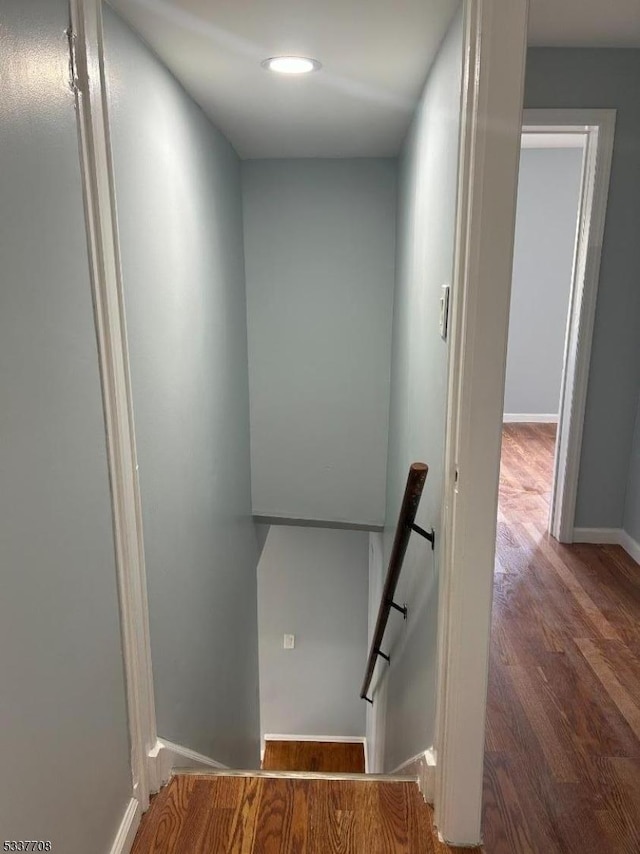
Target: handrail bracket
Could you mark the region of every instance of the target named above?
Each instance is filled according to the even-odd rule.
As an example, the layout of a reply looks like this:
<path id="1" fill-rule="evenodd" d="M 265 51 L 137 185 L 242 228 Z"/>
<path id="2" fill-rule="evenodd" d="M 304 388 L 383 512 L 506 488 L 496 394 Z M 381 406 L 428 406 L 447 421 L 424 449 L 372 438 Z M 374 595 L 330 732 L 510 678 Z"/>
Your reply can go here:
<path id="1" fill-rule="evenodd" d="M 413 531 L 431 542 L 431 547 L 433 551 L 435 548 L 435 532 L 433 528 L 429 531 L 427 531 L 415 523 L 411 523 L 409 527 Z"/>
<path id="2" fill-rule="evenodd" d="M 404 620 L 408 619 L 407 618 L 408 610 L 407 605 L 401 606 L 396 603 L 392 601 L 389 604 L 391 608 L 401 613 L 402 613 Z"/>

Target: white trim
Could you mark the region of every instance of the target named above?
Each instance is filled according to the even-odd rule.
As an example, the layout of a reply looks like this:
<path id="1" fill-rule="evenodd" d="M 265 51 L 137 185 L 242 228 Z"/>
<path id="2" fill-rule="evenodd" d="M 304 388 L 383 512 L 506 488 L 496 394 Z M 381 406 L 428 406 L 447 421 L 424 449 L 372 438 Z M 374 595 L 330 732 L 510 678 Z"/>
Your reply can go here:
<path id="1" fill-rule="evenodd" d="M 165 747 L 165 743 L 157 739 L 155 746 L 148 754 L 148 764 L 149 784 L 151 792 L 157 792 L 167 783 L 171 776 L 172 766 L 169 753 Z"/>
<path id="2" fill-rule="evenodd" d="M 112 846 L 110 850 L 110 854 L 129 854 L 132 848 L 138 828 L 140 824 L 142 813 L 142 808 L 140 802 L 132 797 L 127 806 L 119 828 Z"/>
<path id="3" fill-rule="evenodd" d="M 534 129 L 523 132 L 521 138 L 521 149 L 580 149 L 584 150 L 586 143 L 586 134 L 584 129 L 572 132 L 560 132 L 556 133 L 544 132 L 538 132 Z"/>
<path id="4" fill-rule="evenodd" d="M 264 734 L 264 741 L 291 741 L 308 742 L 331 743 L 343 743 L 366 744 L 366 737 L 352 736 L 322 735 L 278 734 Z"/>
<path id="5" fill-rule="evenodd" d="M 332 743 L 362 744 L 364 753 L 365 774 L 370 773 L 369 764 L 367 737 L 324 735 L 275 734 L 265 734 L 263 737 L 263 743 L 261 751 L 261 760 L 263 760 L 266 743 L 268 741 L 282 741 Z"/>
<path id="6" fill-rule="evenodd" d="M 209 757 L 187 748 L 164 739 L 158 739 L 155 752 L 156 770 L 156 778 L 158 782 L 158 789 L 167 783 L 174 773 L 182 773 L 185 769 L 228 770 L 227 766 Z"/>
<path id="7" fill-rule="evenodd" d="M 227 769 L 223 770 L 213 769 L 204 770 L 192 769 L 177 769 L 176 773 L 183 775 L 201 775 L 215 777 L 229 777 L 285 779 L 347 780 L 365 782 L 400 782 L 419 783 L 416 775 L 398 775 L 334 772 L 285 771 L 245 770 L 239 770 Z"/>
<path id="8" fill-rule="evenodd" d="M 613 528 L 575 528 L 573 532 L 573 543 L 600 544 L 619 544 L 621 529 Z"/>
<path id="9" fill-rule="evenodd" d="M 103 400 L 112 503 L 114 538 L 130 739 L 133 791 L 144 811 L 149 804 L 150 780 L 148 756 L 156 744 L 156 728 L 140 501 L 118 241 L 103 58 L 101 0 L 70 0 L 72 61 L 77 109 L 87 234 Z"/>
<path id="10" fill-rule="evenodd" d="M 581 194 L 561 387 L 559 429 L 557 438 L 550 520 L 550 531 L 560 542 L 571 542 L 574 524 L 580 459 L 600 265 L 608 197 L 616 115 L 616 110 L 591 110 L 554 109 L 550 110 L 525 110 L 523 119 L 525 130 L 553 134 L 570 130 L 585 134 L 587 139 L 585 151 Z"/>
<path id="11" fill-rule="evenodd" d="M 448 392 L 438 637 L 438 684 L 437 688 L 435 820 L 443 839 L 458 845 L 480 845 L 487 677 L 496 528 L 499 467 L 507 340 L 526 45 L 527 0 L 465 0 L 465 54 L 458 198 Z"/>
<path id="12" fill-rule="evenodd" d="M 621 529 L 619 543 L 636 563 L 640 564 L 640 543 L 634 539 L 623 529 Z"/>
<path id="13" fill-rule="evenodd" d="M 558 423 L 559 418 L 558 414 L 550 414 L 512 413 L 503 413 L 503 423 Z"/>
<path id="14" fill-rule="evenodd" d="M 418 777 L 418 785 L 421 792 L 426 803 L 433 804 L 435 791 L 436 755 L 434 750 L 431 748 L 402 763 L 393 773 L 395 775 L 402 774 L 406 774 Z"/>
<path id="15" fill-rule="evenodd" d="M 640 564 L 640 544 L 629 535 L 628 532 L 620 528 L 575 528 L 573 531 L 573 542 L 578 543 L 607 544 L 613 544 L 621 546 L 636 563 Z"/>

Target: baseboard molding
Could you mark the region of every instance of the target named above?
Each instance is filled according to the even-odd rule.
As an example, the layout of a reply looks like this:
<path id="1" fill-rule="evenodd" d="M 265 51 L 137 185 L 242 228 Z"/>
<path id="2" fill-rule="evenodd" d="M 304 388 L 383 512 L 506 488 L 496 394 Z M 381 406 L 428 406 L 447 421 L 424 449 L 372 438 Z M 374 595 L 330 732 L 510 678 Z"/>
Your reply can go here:
<path id="1" fill-rule="evenodd" d="M 119 828 L 112 846 L 110 850 L 110 854 L 130 854 L 131 849 L 141 820 L 142 812 L 140 802 L 132 797 L 127 806 Z"/>
<path id="2" fill-rule="evenodd" d="M 621 529 L 613 528 L 574 528 L 573 535 L 573 542 L 578 543 L 605 544 L 619 544 Z"/>
<path id="3" fill-rule="evenodd" d="M 261 762 L 264 758 L 265 746 L 267 741 L 290 741 L 309 742 L 332 743 L 342 743 L 363 744 L 365 767 L 365 774 L 369 774 L 369 761 L 366 737 L 348 736 L 320 735 L 277 734 L 264 734 L 261 749 Z"/>
<path id="4" fill-rule="evenodd" d="M 174 772 L 184 769 L 208 769 L 227 770 L 227 766 L 211 758 L 185 747 L 175 744 L 164 739 L 158 739 L 155 748 L 150 752 L 149 757 L 151 768 L 150 776 L 155 784 L 155 792 L 168 782 Z"/>
<path id="5" fill-rule="evenodd" d="M 574 528 L 573 537 L 573 541 L 577 543 L 606 544 L 612 544 L 621 546 L 636 563 L 640 564 L 640 544 L 629 535 L 624 529 L 618 528 Z"/>
<path id="6" fill-rule="evenodd" d="M 636 563 L 640 564 L 640 543 L 633 539 L 623 528 L 620 533 L 620 544 Z"/>
<path id="7" fill-rule="evenodd" d="M 558 414 L 540 414 L 512 413 L 503 413 L 503 423 L 558 423 L 559 419 Z"/>
<path id="8" fill-rule="evenodd" d="M 406 761 L 392 772 L 394 774 L 417 776 L 420 790 L 426 803 L 430 804 L 434 804 L 435 778 L 436 755 L 434 749 L 430 748 Z"/>

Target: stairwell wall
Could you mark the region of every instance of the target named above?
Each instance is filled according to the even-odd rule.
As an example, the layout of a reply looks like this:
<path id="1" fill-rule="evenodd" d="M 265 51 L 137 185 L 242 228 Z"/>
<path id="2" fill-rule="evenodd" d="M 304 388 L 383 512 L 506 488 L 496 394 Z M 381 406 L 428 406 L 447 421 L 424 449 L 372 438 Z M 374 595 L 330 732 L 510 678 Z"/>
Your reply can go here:
<path id="1" fill-rule="evenodd" d="M 0 523 L 0 840 L 50 840 L 53 851 L 74 854 L 109 851 L 133 792 L 131 774 L 107 452 L 85 224 L 74 95 L 70 85 L 67 0 L 1 0 L 0 5 L 0 175 L 0 253 L 2 260 L 0 299 Z"/>
<path id="2" fill-rule="evenodd" d="M 137 445 L 139 463 L 157 720 L 159 737 L 234 767 L 258 767 L 259 749 L 257 601 L 257 544 L 250 503 L 249 404 L 240 164 L 234 150 L 161 63 L 109 7 L 105 7 L 105 58 Z"/>
<path id="3" fill-rule="evenodd" d="M 366 532 L 295 526 L 271 525 L 258 567 L 258 588 L 260 655 L 261 733 L 300 735 L 363 737 L 365 733 L 365 702 L 358 697 L 366 662 L 369 571 L 369 536 Z M 295 635 L 295 649 L 283 649 L 283 634 Z"/>
<path id="4" fill-rule="evenodd" d="M 252 493 L 254 514 L 284 519 L 381 526 L 384 520 L 392 307 L 393 303 L 397 161 L 389 158 L 320 159 L 245 160 L 242 165 L 247 282 L 251 420 Z"/>
<path id="5" fill-rule="evenodd" d="M 439 303 L 442 285 L 452 282 L 458 174 L 458 148 L 463 50 L 463 24 L 461 7 L 448 31 L 428 75 L 422 97 L 402 151 L 399 181 L 396 268 L 392 350 L 390 422 L 387 480 L 387 504 L 384 550 L 387 565 L 409 465 L 416 460 L 429 464 L 429 473 L 417 518 L 419 525 L 440 531 L 447 386 L 448 348 L 439 331 Z M 436 702 L 438 573 L 439 545 L 433 553 L 428 542 L 414 534 L 408 548 L 396 599 L 409 605 L 408 622 L 392 613 L 386 642 L 392 661 L 388 671 L 385 762 L 386 770 L 391 770 L 433 744 Z"/>

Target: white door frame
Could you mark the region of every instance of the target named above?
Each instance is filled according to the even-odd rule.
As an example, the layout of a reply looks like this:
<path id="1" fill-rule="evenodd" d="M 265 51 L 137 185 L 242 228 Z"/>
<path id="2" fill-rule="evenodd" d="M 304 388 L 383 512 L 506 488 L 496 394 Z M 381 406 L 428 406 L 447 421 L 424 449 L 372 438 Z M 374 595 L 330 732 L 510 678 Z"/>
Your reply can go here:
<path id="1" fill-rule="evenodd" d="M 480 839 L 480 820 L 484 724 L 502 408 L 526 38 L 527 0 L 465 0 L 465 55 L 455 269 L 452 308 L 442 576 L 440 588 L 438 719 L 435 808 L 437 822 L 444 839 L 475 845 Z M 135 797 L 144 809 L 159 783 L 156 762 L 159 745 L 156 728 L 140 501 L 103 58 L 100 0 L 70 0 L 80 147 L 112 493 L 114 528 Z"/>
<path id="2" fill-rule="evenodd" d="M 550 517 L 550 532 L 560 542 L 573 543 L 577 491 L 590 361 L 603 239 L 609 187 L 616 114 L 615 110 L 536 109 L 523 111 L 523 132 L 548 138 L 550 148 L 561 144 L 561 136 L 571 134 L 586 137 L 571 288 L 565 344 Z"/>
<path id="3" fill-rule="evenodd" d="M 149 806 L 149 794 L 159 788 L 155 765 L 159 745 L 157 740 L 140 499 L 124 307 L 103 57 L 101 0 L 70 0 L 70 40 L 72 55 L 73 86 L 76 96 L 79 142 L 89 257 L 104 411 L 112 505 L 115 551 L 132 767 L 132 794 L 143 810 Z"/>
<path id="4" fill-rule="evenodd" d="M 467 0 L 458 206 L 451 316 L 450 360 L 446 432 L 441 573 L 439 595 L 437 712 L 436 737 L 435 822 L 444 840 L 461 845 L 480 845 L 485 721 L 502 416 L 526 50 L 528 0 Z"/>

